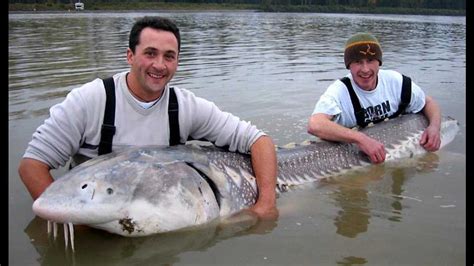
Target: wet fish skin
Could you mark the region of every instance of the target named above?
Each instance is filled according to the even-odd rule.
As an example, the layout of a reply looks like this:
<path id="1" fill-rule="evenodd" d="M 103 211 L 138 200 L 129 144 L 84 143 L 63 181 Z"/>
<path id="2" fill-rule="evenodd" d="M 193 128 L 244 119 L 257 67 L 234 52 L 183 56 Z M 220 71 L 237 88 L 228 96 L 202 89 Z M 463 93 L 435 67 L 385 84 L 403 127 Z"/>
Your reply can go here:
<path id="1" fill-rule="evenodd" d="M 128 236 L 138 236 L 161 232 L 171 231 L 179 228 L 192 226 L 208 222 L 219 216 L 219 209 L 214 193 L 209 185 L 195 169 L 186 163 L 188 158 L 194 157 L 193 150 L 199 150 L 180 146 L 167 148 L 159 147 L 145 147 L 135 148 L 116 154 L 108 154 L 102 158 L 94 159 L 80 165 L 52 183 L 38 199 L 33 203 L 33 211 L 39 216 L 55 222 L 62 223 L 84 224 L 118 234 Z"/>
<path id="2" fill-rule="evenodd" d="M 233 214 L 254 204 L 258 193 L 249 155 L 231 152 L 212 146 L 180 145 L 171 147 L 148 146 L 131 148 L 125 151 L 101 156 L 83 163 L 54 182 L 47 189 L 33 204 L 33 211 L 42 218 L 60 223 L 84 224 L 125 236 L 141 236 L 183 229 L 201 225 Z M 369 164 L 369 159 L 352 144 L 318 141 L 314 141 L 291 148 L 278 148 L 278 185 L 276 189 L 281 193 L 289 186 L 310 182 Z M 427 152 L 418 143 L 421 134 L 428 123 L 423 115 L 413 114 L 394 119 L 362 130 L 368 135 L 384 143 L 387 150 L 387 161 L 408 157 Z M 458 122 L 452 118 L 444 117 L 442 125 L 442 147 L 453 140 L 458 130 Z"/>
<path id="3" fill-rule="evenodd" d="M 278 183 L 285 185 L 297 185 L 305 182 L 312 181 L 359 168 L 370 164 L 369 158 L 362 152 L 358 148 L 355 144 L 342 143 L 325 141 L 312 141 L 302 145 L 298 145 L 294 147 L 279 149 L 277 153 L 279 169 Z M 423 114 L 408 114 L 362 129 L 365 134 L 383 143 L 387 153 L 385 162 L 388 162 L 403 158 L 408 158 L 428 152 L 418 143 L 424 130 L 428 125 L 428 120 Z M 459 129 L 459 122 L 451 117 L 443 116 L 441 126 L 441 145 L 440 149 L 450 143 L 455 137 Z"/>

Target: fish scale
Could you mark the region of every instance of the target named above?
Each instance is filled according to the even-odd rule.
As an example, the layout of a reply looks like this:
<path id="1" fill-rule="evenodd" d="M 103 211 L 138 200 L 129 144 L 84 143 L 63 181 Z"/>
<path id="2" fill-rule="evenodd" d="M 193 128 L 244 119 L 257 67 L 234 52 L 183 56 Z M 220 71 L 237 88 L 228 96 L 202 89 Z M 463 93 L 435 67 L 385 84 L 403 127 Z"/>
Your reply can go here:
<path id="1" fill-rule="evenodd" d="M 251 157 L 247 154 L 235 153 L 210 145 L 197 145 L 193 144 L 168 147 L 149 146 L 133 148 L 97 157 L 78 166 L 53 182 L 33 204 L 33 211 L 39 216 L 49 221 L 65 224 L 65 236 L 69 227 L 70 241 L 74 241 L 72 224 L 83 224 L 125 236 L 141 236 L 191 228 L 234 214 L 254 204 L 258 196 L 258 192 L 251 165 Z M 309 142 L 289 148 L 277 147 L 278 172 L 276 192 L 286 192 L 289 187 L 316 181 L 332 175 L 338 175 L 370 164 L 369 160 L 354 144 L 330 142 L 318 140 Z M 387 151 L 387 161 L 409 157 L 426 152 L 418 143 L 421 133 L 428 124 L 427 120 L 422 114 L 409 114 L 360 130 L 383 143 Z M 450 143 L 458 132 L 458 122 L 450 117 L 443 117 L 441 131 L 442 147 Z"/>

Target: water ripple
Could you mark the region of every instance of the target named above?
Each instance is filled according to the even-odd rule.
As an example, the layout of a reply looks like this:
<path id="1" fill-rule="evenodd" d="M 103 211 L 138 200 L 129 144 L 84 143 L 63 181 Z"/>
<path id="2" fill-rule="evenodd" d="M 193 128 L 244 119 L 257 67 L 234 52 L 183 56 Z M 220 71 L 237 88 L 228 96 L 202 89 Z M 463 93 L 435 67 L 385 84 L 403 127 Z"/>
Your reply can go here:
<path id="1" fill-rule="evenodd" d="M 246 12 L 232 13 L 207 12 L 201 13 L 159 13 L 174 18 L 180 27 L 182 35 L 182 49 L 179 69 L 172 83 L 193 90 L 200 90 L 200 96 L 215 99 L 217 90 L 223 95 L 228 95 L 227 91 L 238 94 L 242 102 L 250 102 L 257 96 L 260 102 L 250 108 L 263 113 L 261 106 L 279 106 L 286 108 L 280 99 L 300 88 L 305 106 L 312 106 L 319 95 L 331 81 L 347 73 L 343 66 L 343 48 L 346 37 L 356 31 L 372 31 L 383 43 L 384 65 L 402 72 L 416 75 L 415 79 L 422 84 L 429 79 L 432 73 L 437 73 L 437 82 L 448 80 L 460 69 L 465 69 L 465 18 L 449 17 L 406 16 L 401 19 L 395 16 L 371 16 L 327 14 L 275 14 Z M 140 13 L 76 13 L 72 14 L 9 14 L 9 85 L 10 119 L 20 119 L 22 113 L 41 115 L 45 113 L 37 111 L 50 107 L 51 102 L 59 102 L 69 90 L 97 77 L 104 77 L 129 68 L 126 59 L 129 29 Z M 234 106 L 235 97 L 226 97 L 218 100 L 222 106 Z M 245 112 L 241 110 L 230 110 L 240 114 Z M 50 101 L 45 101 L 38 95 L 43 95 Z"/>

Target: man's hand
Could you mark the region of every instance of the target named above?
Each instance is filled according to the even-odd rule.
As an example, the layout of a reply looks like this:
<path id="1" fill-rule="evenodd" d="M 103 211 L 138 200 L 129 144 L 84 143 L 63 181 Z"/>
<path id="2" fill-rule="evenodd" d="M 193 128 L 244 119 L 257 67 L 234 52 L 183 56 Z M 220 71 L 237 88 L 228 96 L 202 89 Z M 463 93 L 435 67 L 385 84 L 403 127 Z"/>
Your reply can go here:
<path id="1" fill-rule="evenodd" d="M 386 151 L 383 144 L 380 142 L 362 133 L 363 135 L 360 141 L 356 142 L 360 150 L 366 154 L 369 158 L 371 162 L 377 164 L 382 163 L 385 161 L 386 155 Z"/>
<path id="2" fill-rule="evenodd" d="M 426 96 L 425 103 L 425 107 L 423 108 L 423 112 L 429 121 L 429 126 L 425 130 L 422 135 L 419 142 L 422 147 L 426 150 L 431 152 L 436 151 L 440 148 L 441 142 L 440 136 L 441 118 L 441 112 L 439 106 L 436 101 L 429 96 Z"/>
<path id="3" fill-rule="evenodd" d="M 434 126 L 430 126 L 425 129 L 425 130 L 422 135 L 419 142 L 422 147 L 428 151 L 432 152 L 437 151 L 440 147 L 441 143 L 440 134 L 440 130 L 438 127 Z"/>
<path id="4" fill-rule="evenodd" d="M 278 210 L 275 205 L 276 204 L 267 204 L 260 202 L 262 201 L 257 201 L 257 203 L 249 209 L 251 211 L 257 215 L 260 219 L 265 220 L 275 220 L 278 218 L 279 214 Z"/>
<path id="5" fill-rule="evenodd" d="M 276 208 L 276 191 L 277 161 L 275 149 L 272 139 L 267 136 L 260 136 L 251 147 L 251 158 L 259 195 L 257 201 L 254 206 L 249 209 L 263 219 L 276 219 L 278 216 L 278 212 Z"/>
<path id="6" fill-rule="evenodd" d="M 386 153 L 384 146 L 382 143 L 372 138 L 361 132 L 350 129 L 340 125 L 332 121 L 333 116 L 325 114 L 319 113 L 311 116 L 308 123 L 308 133 L 316 136 L 322 139 L 326 140 L 349 143 L 355 143 L 359 148 L 363 152 L 368 156 L 371 162 L 377 164 L 385 161 Z"/>

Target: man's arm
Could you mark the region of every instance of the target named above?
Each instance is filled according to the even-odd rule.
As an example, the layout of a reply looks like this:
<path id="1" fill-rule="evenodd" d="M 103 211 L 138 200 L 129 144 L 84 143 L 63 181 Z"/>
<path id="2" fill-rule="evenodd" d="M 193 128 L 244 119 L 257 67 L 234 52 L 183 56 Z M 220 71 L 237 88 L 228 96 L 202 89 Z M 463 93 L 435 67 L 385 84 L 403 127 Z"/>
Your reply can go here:
<path id="1" fill-rule="evenodd" d="M 420 144 L 428 151 L 437 151 L 440 147 L 441 141 L 440 136 L 441 118 L 441 114 L 440 107 L 432 97 L 426 95 L 425 101 L 425 105 L 422 111 L 429 121 L 429 126 L 425 130 L 422 135 L 420 140 Z"/>
<path id="2" fill-rule="evenodd" d="M 18 171 L 21 179 L 25 185 L 31 196 L 35 201 L 54 180 L 50 173 L 50 167 L 46 164 L 38 160 L 33 159 L 29 158 L 23 158 L 20 162 Z"/>
<path id="3" fill-rule="evenodd" d="M 332 116 L 322 113 L 318 113 L 311 116 L 308 123 L 308 133 L 325 140 L 342 142 L 351 143 L 355 143 L 361 151 L 368 155 L 369 158 L 372 163 L 381 163 L 385 161 L 386 152 L 383 144 L 361 132 L 350 129 L 340 125 L 332 121 Z"/>
<path id="4" fill-rule="evenodd" d="M 252 164 L 256 179 L 258 190 L 258 198 L 256 204 L 249 209 L 255 212 L 260 218 L 269 219 L 276 219 L 278 216 L 278 211 L 276 207 L 276 190 L 277 162 L 275 148 L 272 139 L 267 136 L 261 136 L 255 141 L 251 147 L 251 156 Z"/>

